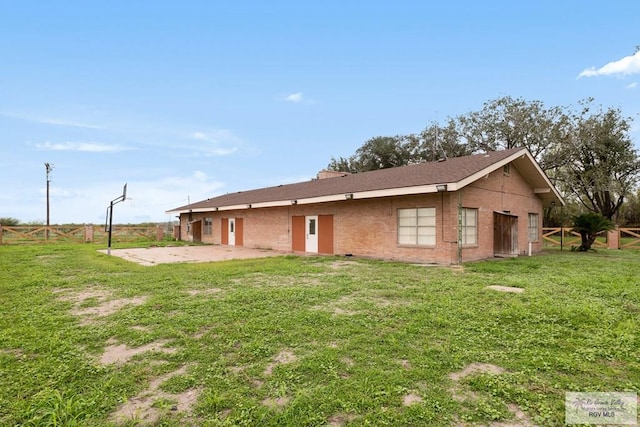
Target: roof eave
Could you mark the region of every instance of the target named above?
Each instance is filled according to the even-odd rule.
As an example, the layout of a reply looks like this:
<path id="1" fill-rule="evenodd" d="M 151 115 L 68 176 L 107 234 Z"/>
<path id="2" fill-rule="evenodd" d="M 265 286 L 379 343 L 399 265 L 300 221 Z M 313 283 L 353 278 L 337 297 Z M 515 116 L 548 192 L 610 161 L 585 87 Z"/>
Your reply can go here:
<path id="1" fill-rule="evenodd" d="M 543 187 L 533 187 L 539 189 L 544 188 L 550 191 L 538 191 L 536 194 L 546 203 L 544 207 L 554 206 L 556 202 L 564 207 L 565 203 L 562 197 L 533 157 L 527 148 L 522 148 L 506 158 L 494 163 L 487 167 L 454 184 L 451 189 L 454 191 L 458 190 L 497 170 L 510 163 L 515 162 L 517 168 L 518 161 L 525 161 L 529 165 L 534 168 L 539 177 L 543 179 L 544 183 Z M 526 180 L 526 174 L 523 174 Z"/>

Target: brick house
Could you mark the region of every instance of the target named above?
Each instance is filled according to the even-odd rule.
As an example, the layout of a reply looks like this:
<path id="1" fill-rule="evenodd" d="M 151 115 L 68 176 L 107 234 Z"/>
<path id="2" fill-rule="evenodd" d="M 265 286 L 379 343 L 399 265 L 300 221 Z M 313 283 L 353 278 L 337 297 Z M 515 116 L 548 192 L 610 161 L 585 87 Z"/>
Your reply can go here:
<path id="1" fill-rule="evenodd" d="M 319 172 L 317 180 L 226 194 L 173 209 L 166 213 L 179 215 L 180 223 L 179 235 L 182 240 L 200 241 L 212 244 L 233 245 L 284 251 L 361 256 L 414 262 L 450 264 L 499 256 L 515 256 L 542 250 L 542 208 L 564 204 L 561 196 L 526 148 L 517 148 L 507 150 L 355 174 L 327 171 Z"/>

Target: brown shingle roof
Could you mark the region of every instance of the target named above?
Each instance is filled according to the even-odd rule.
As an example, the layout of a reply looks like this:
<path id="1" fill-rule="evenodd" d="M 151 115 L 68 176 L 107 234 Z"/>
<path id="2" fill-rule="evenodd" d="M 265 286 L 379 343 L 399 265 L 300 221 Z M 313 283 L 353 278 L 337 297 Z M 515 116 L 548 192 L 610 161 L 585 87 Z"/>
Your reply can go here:
<path id="1" fill-rule="evenodd" d="M 320 179 L 297 183 L 225 194 L 168 211 L 173 212 L 197 209 L 242 205 L 279 201 L 284 201 L 361 192 L 446 183 L 453 183 L 461 181 L 520 151 L 527 152 L 522 147 L 505 150 L 449 159 L 445 161 L 423 163 L 399 167 L 359 173 L 339 177 Z"/>

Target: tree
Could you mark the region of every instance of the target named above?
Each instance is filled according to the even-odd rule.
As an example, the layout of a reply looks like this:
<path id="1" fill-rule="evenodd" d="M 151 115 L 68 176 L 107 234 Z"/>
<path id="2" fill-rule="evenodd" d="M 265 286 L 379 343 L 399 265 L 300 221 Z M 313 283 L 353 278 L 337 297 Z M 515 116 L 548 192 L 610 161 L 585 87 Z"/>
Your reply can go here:
<path id="1" fill-rule="evenodd" d="M 0 225 L 9 226 L 15 226 L 19 225 L 20 221 L 18 219 L 10 217 L 0 217 Z"/>
<path id="2" fill-rule="evenodd" d="M 635 193 L 631 193 L 626 199 L 624 204 L 623 204 L 618 212 L 617 216 L 618 220 L 617 223 L 624 226 L 629 227 L 640 227 L 640 188 Z"/>
<path id="3" fill-rule="evenodd" d="M 566 198 L 573 198 L 589 210 L 600 213 L 611 220 L 640 179 L 640 158 L 629 137 L 631 119 L 623 117 L 619 109 L 598 110 L 591 112 L 590 99 L 581 102 L 582 110 L 577 113 L 566 107 L 546 107 L 541 101 L 532 101 L 507 96 L 486 102 L 481 110 L 449 119 L 445 127 L 433 122 L 420 133 L 390 137 L 376 137 L 367 141 L 349 158 L 332 158 L 329 169 L 354 173 L 437 160 L 443 157 L 456 157 L 484 151 L 492 151 L 517 147 L 527 147 L 548 177 L 564 194 Z M 546 210 L 545 219 L 550 220 L 553 214 L 552 210 Z"/>
<path id="4" fill-rule="evenodd" d="M 590 250 L 596 238 L 598 233 L 610 230 L 614 228 L 613 222 L 600 214 L 593 212 L 589 212 L 577 216 L 573 216 L 573 231 L 579 232 L 581 236 L 581 244 L 577 249 L 578 251 L 583 252 Z"/>
<path id="5" fill-rule="evenodd" d="M 410 163 L 410 154 L 402 136 L 388 137 L 379 136 L 370 139 L 357 149 L 355 154 L 347 159 L 341 157 L 337 159 L 333 158 L 327 169 L 353 173 L 402 166 Z"/>
<path id="6" fill-rule="evenodd" d="M 558 173 L 563 190 L 574 195 L 589 211 L 600 213 L 610 221 L 621 207 L 625 198 L 637 184 L 640 171 L 640 158 L 628 135 L 631 119 L 622 117 L 620 109 L 610 108 L 604 112 L 600 107 L 595 113 L 591 113 L 589 104 L 593 100 L 587 100 L 583 103 L 584 107 L 580 113 L 573 116 L 572 121 L 573 130 L 570 138 L 562 143 L 557 149 L 558 156 L 565 160 Z"/>
<path id="7" fill-rule="evenodd" d="M 449 119 L 447 125 L 443 127 L 434 121 L 419 134 L 410 134 L 405 137 L 405 145 L 409 153 L 409 162 L 414 163 L 434 161 L 444 158 L 450 158 L 463 156 L 473 154 L 469 146 L 462 143 L 454 119 Z"/>
<path id="8" fill-rule="evenodd" d="M 354 173 L 401 166 L 430 161 L 435 161 L 442 158 L 455 157 L 472 154 L 467 145 L 461 144 L 454 121 L 450 120 L 446 127 L 440 127 L 437 123 L 433 123 L 418 134 L 400 135 L 392 137 L 375 137 L 370 139 L 357 149 L 355 154 L 347 158 L 342 157 L 332 158 L 327 168 L 333 170 Z"/>
<path id="9" fill-rule="evenodd" d="M 485 102 L 481 111 L 472 112 L 456 117 L 457 132 L 473 152 L 493 151 L 518 147 L 526 147 L 538 162 L 544 171 L 558 166 L 558 159 L 553 149 L 557 143 L 567 138 L 570 130 L 570 125 L 569 117 L 562 108 L 558 107 L 547 108 L 541 101 L 527 101 L 522 98 L 514 98 L 507 96 Z"/>

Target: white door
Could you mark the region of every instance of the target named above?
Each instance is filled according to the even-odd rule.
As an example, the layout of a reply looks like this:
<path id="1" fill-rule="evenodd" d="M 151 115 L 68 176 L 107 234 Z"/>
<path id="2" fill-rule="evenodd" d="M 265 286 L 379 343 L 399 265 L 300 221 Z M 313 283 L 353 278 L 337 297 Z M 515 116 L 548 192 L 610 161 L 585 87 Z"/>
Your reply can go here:
<path id="1" fill-rule="evenodd" d="M 318 216 L 306 216 L 306 222 L 305 231 L 306 235 L 305 246 L 305 251 L 312 253 L 318 253 Z"/>
<path id="2" fill-rule="evenodd" d="M 232 245 L 231 246 L 235 245 L 235 218 L 229 218 L 228 223 L 228 245 Z"/>

